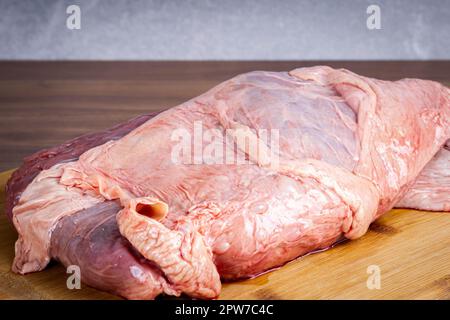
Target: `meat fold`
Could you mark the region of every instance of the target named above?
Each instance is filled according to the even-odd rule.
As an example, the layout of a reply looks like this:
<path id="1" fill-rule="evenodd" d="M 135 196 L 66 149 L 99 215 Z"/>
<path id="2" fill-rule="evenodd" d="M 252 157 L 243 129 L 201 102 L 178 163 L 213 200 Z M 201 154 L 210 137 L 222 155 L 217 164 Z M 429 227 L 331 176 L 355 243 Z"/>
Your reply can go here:
<path id="1" fill-rule="evenodd" d="M 167 282 L 163 273 L 135 250 L 126 239 L 120 234 L 115 217 L 120 208 L 119 203 L 112 201 L 107 201 L 62 219 L 57 225 L 53 232 L 51 246 L 51 256 L 67 266 L 78 265 L 81 271 L 82 281 L 96 288 L 131 299 L 150 299 L 162 293 L 173 295 L 181 294 Z"/>
<path id="2" fill-rule="evenodd" d="M 93 147 L 106 143 L 107 141 L 119 139 L 129 132 L 153 117 L 156 114 L 143 115 L 130 120 L 102 132 L 87 134 L 76 138 L 57 146 L 42 150 L 24 159 L 24 163 L 21 167 L 14 171 L 6 186 L 6 192 L 5 211 L 9 219 L 12 220 L 13 212 L 13 208 L 18 202 L 23 191 L 42 170 L 50 169 L 54 165 L 64 162 L 74 161 L 78 159 L 81 154 Z"/>
<path id="3" fill-rule="evenodd" d="M 350 239 L 361 237 L 375 219 L 396 205 L 431 210 L 449 210 L 448 150 L 442 147 L 450 137 L 450 114 L 449 89 L 430 81 L 411 79 L 389 82 L 359 76 L 349 71 L 320 66 L 284 72 L 252 72 L 230 79 L 200 96 L 125 130 L 114 129 L 108 133 L 116 139 L 107 141 L 108 135 L 102 135 L 99 142 L 84 148 L 82 140 L 71 145 L 81 151 L 73 158 L 67 157 L 67 145 L 56 150 L 62 155 L 56 162 L 37 156 L 34 164 L 26 163 L 10 181 L 8 197 L 15 226 L 19 233 L 13 270 L 22 273 L 42 270 L 53 257 L 67 265 L 76 264 L 81 267 L 83 280 L 92 286 L 130 298 L 153 298 L 161 293 L 176 295 L 184 293 L 197 298 L 214 298 L 220 294 L 220 278 L 229 280 L 255 276 L 311 251 L 329 247 L 343 236 Z M 198 123 L 207 141 L 175 161 L 173 156 L 181 137 L 198 135 Z M 263 138 L 263 132 L 276 131 L 277 149 Z M 220 155 L 230 155 L 233 161 L 223 162 Z M 35 176 L 40 166 L 45 169 Z M 248 141 L 256 142 L 254 149 Z"/>
<path id="4" fill-rule="evenodd" d="M 405 208 L 409 208 L 421 210 L 436 211 L 450 211 L 450 141 L 448 141 L 446 145 L 441 149 L 427 165 L 410 188 L 405 195 L 396 205 L 396 207 Z"/>

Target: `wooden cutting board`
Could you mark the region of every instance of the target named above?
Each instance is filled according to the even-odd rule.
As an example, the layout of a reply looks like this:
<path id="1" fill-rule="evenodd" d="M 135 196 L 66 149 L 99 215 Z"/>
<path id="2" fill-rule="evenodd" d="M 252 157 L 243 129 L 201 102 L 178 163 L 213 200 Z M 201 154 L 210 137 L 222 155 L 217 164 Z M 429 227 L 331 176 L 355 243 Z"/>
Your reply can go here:
<path id="1" fill-rule="evenodd" d="M 370 231 L 360 239 L 342 243 L 329 250 L 300 258 L 278 269 L 254 279 L 224 284 L 220 298 L 227 299 L 450 299 L 450 213 L 438 213 L 407 210 L 391 210 L 372 225 Z M 14 254 L 14 243 L 17 237 L 14 229 L 5 216 L 3 208 L 4 200 L 4 186 L 12 171 L 0 173 L 0 299 L 113 299 L 117 297 L 96 290 L 83 284 L 81 289 L 68 290 L 66 284 L 68 275 L 60 264 L 53 263 L 44 271 L 23 276 L 12 273 L 10 269 Z M 379 270 L 380 279 L 380 289 L 367 285 L 368 279 L 373 280 Z M 371 285 L 377 282 L 368 281 Z"/>

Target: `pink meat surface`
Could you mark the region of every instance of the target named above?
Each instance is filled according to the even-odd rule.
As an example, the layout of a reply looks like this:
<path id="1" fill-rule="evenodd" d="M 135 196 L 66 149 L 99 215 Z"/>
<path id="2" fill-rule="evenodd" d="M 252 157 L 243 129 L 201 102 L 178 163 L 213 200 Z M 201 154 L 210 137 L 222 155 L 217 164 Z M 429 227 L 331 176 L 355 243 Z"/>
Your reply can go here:
<path id="1" fill-rule="evenodd" d="M 220 294 L 220 279 L 235 279 L 254 276 L 314 250 L 327 248 L 343 236 L 353 240 L 363 235 L 373 220 L 396 205 L 431 210 L 450 210 L 448 164 L 448 151 L 442 147 L 450 137 L 450 112 L 449 89 L 435 82 L 413 79 L 390 82 L 363 77 L 345 70 L 335 70 L 328 67 L 294 69 L 290 73 L 252 72 L 238 76 L 221 84 L 202 95 L 156 116 L 122 137 L 91 148 L 72 161 L 47 166 L 26 187 L 13 207 L 13 222 L 19 234 L 13 268 L 15 272 L 24 273 L 43 270 L 51 258 L 81 266 L 85 281 L 92 286 L 130 298 L 153 298 L 161 293 L 176 295 L 183 293 L 198 298 L 214 298 Z M 179 143 L 189 141 L 187 152 L 180 152 Z M 270 143 L 265 137 L 268 132 L 272 133 Z"/>
<path id="2" fill-rule="evenodd" d="M 398 207 L 432 211 L 450 211 L 450 139 L 444 148 L 441 149 L 427 165 L 403 198 L 395 205 Z"/>

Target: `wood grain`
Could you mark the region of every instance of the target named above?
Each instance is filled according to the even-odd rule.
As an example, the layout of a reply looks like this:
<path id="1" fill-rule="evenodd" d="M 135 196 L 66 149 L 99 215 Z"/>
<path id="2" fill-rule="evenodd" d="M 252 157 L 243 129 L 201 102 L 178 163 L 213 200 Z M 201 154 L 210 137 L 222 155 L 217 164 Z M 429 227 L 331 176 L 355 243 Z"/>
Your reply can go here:
<path id="1" fill-rule="evenodd" d="M 419 62 L 377 61 L 368 62 L 336 61 L 310 61 L 306 62 L 290 61 L 257 61 L 225 62 L 221 61 L 195 62 L 168 61 L 162 62 L 5 62 L 0 62 L 0 171 L 19 166 L 24 157 L 40 149 L 58 144 L 85 133 L 104 129 L 143 113 L 162 110 L 174 106 L 200 94 L 217 84 L 240 73 L 256 70 L 265 70 L 286 71 L 298 67 L 324 64 L 339 68 L 346 68 L 364 75 L 391 80 L 407 77 L 414 77 L 434 80 L 449 84 L 450 80 L 450 61 Z"/>
<path id="2" fill-rule="evenodd" d="M 392 210 L 374 223 L 368 233 L 358 240 L 342 243 L 329 250 L 300 258 L 287 264 L 281 268 L 253 279 L 224 284 L 220 299 L 450 299 L 450 213 L 438 213 L 407 210 Z M 85 285 L 79 290 L 69 290 L 66 286 L 67 274 L 61 265 L 53 263 L 44 271 L 24 276 L 13 274 L 10 269 L 14 254 L 15 231 L 3 212 L 4 194 L 0 194 L 0 271 L 0 299 L 116 299 L 117 297 L 96 290 Z M 381 273 L 381 288 L 369 290 L 366 284 L 368 279 L 367 268 L 372 265 L 379 266 Z M 4 190 L 4 185 L 11 172 L 0 173 L 0 190 Z"/>

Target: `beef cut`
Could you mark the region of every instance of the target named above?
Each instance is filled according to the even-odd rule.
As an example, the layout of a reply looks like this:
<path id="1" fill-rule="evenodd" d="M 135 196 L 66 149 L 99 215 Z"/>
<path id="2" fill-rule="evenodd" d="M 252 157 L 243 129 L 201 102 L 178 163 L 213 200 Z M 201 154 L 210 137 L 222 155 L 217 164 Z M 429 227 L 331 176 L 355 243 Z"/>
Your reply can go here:
<path id="1" fill-rule="evenodd" d="M 346 70 L 320 66 L 284 72 L 252 72 L 240 75 L 183 104 L 156 115 L 146 115 L 102 133 L 86 135 L 29 157 L 13 175 L 7 185 L 7 212 L 18 233 L 12 270 L 22 274 L 43 270 L 52 258 L 66 265 L 80 265 L 83 282 L 91 286 L 132 299 L 152 299 L 160 294 L 177 295 L 184 294 L 198 298 L 216 298 L 220 293 L 221 281 L 255 276 L 314 250 L 327 248 L 343 237 L 353 239 L 363 236 L 372 221 L 395 206 L 438 211 L 450 211 L 450 142 L 450 89 L 432 81 L 409 79 L 392 82 L 363 77 Z"/>

